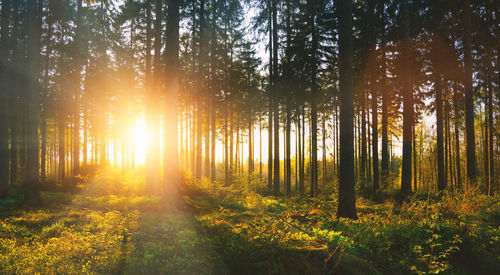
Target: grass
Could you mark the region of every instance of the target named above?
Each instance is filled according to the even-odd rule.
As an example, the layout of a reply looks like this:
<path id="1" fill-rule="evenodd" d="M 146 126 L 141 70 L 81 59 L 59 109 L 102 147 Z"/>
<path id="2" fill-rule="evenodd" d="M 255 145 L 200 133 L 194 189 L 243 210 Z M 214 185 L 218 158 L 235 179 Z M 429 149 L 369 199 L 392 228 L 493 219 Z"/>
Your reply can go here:
<path id="1" fill-rule="evenodd" d="M 190 180 L 182 188 L 189 210 L 181 212 L 166 208 L 160 198 L 142 195 L 141 179 L 135 175 L 103 172 L 85 180 L 76 193 L 51 189 L 42 193 L 44 206 L 36 209 L 20 205 L 22 194 L 15 190 L 0 202 L 0 274 L 79 274 L 83 273 L 100 274 L 122 273 L 127 274 L 318 274 L 332 273 L 353 274 L 427 273 L 486 274 L 500 271 L 500 196 L 490 197 L 480 195 L 466 196 L 460 193 L 449 193 L 438 197 L 416 195 L 400 206 L 388 200 L 382 203 L 375 203 L 361 197 L 357 200 L 359 220 L 355 221 L 335 218 L 336 200 L 333 194 L 324 194 L 315 199 L 298 196 L 276 198 L 255 192 L 256 183 L 249 184 L 237 183 L 229 187 Z"/>

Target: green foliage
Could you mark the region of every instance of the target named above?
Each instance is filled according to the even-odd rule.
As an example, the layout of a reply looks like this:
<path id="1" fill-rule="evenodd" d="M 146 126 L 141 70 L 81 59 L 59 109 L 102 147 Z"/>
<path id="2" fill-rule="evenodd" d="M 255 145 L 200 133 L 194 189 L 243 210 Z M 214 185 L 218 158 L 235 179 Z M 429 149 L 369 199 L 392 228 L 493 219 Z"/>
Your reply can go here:
<path id="1" fill-rule="evenodd" d="M 245 184 L 246 177 L 236 178 L 232 186 L 189 179 L 182 189 L 186 202 L 195 212 L 179 212 L 168 208 L 161 198 L 142 195 L 129 178 L 125 183 L 108 181 L 108 176 L 98 174 L 84 183 L 80 193 L 72 195 L 62 191 L 41 192 L 45 207 L 38 209 L 12 207 L 0 213 L 0 274 L 62 273 L 67 274 L 93 273 L 156 274 L 266 274 L 270 273 L 291 274 L 314 274 L 337 273 L 343 274 L 414 273 L 476 273 L 491 274 L 500 268 L 500 228 L 497 221 L 500 210 L 500 198 L 451 192 L 437 196 L 427 195 L 415 195 L 401 204 L 389 202 L 375 203 L 362 197 L 357 200 L 359 220 L 337 219 L 335 213 L 337 204 L 334 194 L 320 194 L 317 199 L 304 196 L 282 198 L 264 196 L 250 189 L 255 183 Z M 113 194 L 109 191 L 128 183 L 129 189 Z"/>

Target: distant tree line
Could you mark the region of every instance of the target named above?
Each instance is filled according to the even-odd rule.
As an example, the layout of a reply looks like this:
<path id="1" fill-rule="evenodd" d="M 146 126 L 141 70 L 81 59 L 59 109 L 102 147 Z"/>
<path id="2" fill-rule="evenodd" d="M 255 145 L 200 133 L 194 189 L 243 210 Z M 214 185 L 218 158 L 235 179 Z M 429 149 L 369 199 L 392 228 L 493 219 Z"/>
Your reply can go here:
<path id="1" fill-rule="evenodd" d="M 489 195 L 497 188 L 500 145 L 498 119 L 500 45 L 497 1 L 389 0 L 346 1 L 342 0 L 195 0 L 129 0 L 123 1 L 1 0 L 0 29 L 0 195 L 5 195 L 10 186 L 23 182 L 26 200 L 38 201 L 41 184 L 48 180 L 63 182 L 79 173 L 82 166 L 119 164 L 124 170 L 135 166 L 135 149 L 129 133 L 139 114 L 144 113 L 149 137 L 145 163 L 147 192 L 153 194 L 164 194 L 190 172 L 197 179 L 221 180 L 227 185 L 233 184 L 235 175 L 246 175 L 267 185 L 270 195 L 306 193 L 314 197 L 332 181 L 339 192 L 338 216 L 355 218 L 355 191 L 368 192 L 373 199 L 379 199 L 381 190 L 397 182 L 402 193 L 456 190 L 476 186 Z M 257 43 L 266 45 L 268 59 L 257 55 Z M 402 144 L 401 159 L 393 152 L 396 144 Z M 243 23 L 252 14 L 251 29 Z M 222 163 L 216 163 L 217 152 L 222 152 Z M 267 151 L 268 160 L 263 160 L 263 150 Z M 263 132 L 268 134 L 267 142 L 262 140 Z"/>

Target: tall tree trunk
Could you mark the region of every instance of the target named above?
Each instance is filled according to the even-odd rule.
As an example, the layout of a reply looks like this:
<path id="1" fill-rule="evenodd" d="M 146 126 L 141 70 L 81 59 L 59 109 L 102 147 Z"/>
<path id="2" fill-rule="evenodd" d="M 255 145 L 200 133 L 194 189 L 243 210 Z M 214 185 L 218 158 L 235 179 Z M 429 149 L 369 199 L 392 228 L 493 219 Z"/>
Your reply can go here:
<path id="1" fill-rule="evenodd" d="M 303 145 L 303 141 L 304 143 L 302 136 L 303 129 L 301 126 L 301 121 L 300 106 L 298 109 L 298 113 L 297 117 L 298 121 L 297 120 L 298 130 L 298 148 L 299 168 L 299 191 L 301 194 L 304 193 L 304 178 L 303 180 L 304 175 L 303 166 L 303 149 L 302 151 Z"/>
<path id="2" fill-rule="evenodd" d="M 381 166 L 382 174 L 385 178 L 388 174 L 389 170 L 389 163 L 388 140 L 388 118 L 389 92 L 386 87 L 386 63 L 385 40 L 385 19 L 384 4 L 385 0 L 378 0 L 379 5 L 378 9 L 380 16 L 380 26 L 381 28 L 380 33 L 381 39 L 380 52 L 381 56 L 380 61 L 381 64 L 380 69 L 380 91 L 382 95 L 382 106 L 381 129 Z"/>
<path id="3" fill-rule="evenodd" d="M 277 13 L 277 0 L 272 0 L 272 16 L 273 26 L 272 30 L 273 58 L 273 77 L 272 86 L 274 97 L 273 105 L 274 125 L 274 191 L 275 196 L 279 195 L 280 189 L 280 160 L 279 137 L 280 124 L 279 115 L 279 104 L 277 86 L 278 64 L 278 36 Z"/>
<path id="4" fill-rule="evenodd" d="M 269 94 L 268 111 L 268 189 L 270 193 L 272 191 L 273 179 L 273 119 L 273 91 L 272 93 L 273 85 L 273 32 L 272 21 L 273 15 L 271 4 L 272 0 L 268 0 L 267 5 L 268 5 L 269 15 L 268 26 L 269 24 L 269 75 L 268 96 Z"/>
<path id="5" fill-rule="evenodd" d="M 216 29 L 217 4 L 216 0 L 212 0 L 212 12 L 211 35 L 211 55 L 212 77 L 212 95 L 210 100 L 211 102 L 211 150 L 211 159 L 210 163 L 211 167 L 210 178 L 213 183 L 216 179 L 216 153 L 215 155 L 216 147 L 216 140 L 217 136 L 216 131 L 216 108 L 215 104 L 216 92 L 216 82 L 217 84 L 216 73 L 217 62 L 216 53 L 217 44 Z"/>
<path id="6" fill-rule="evenodd" d="M 372 115 L 372 145 L 372 152 L 373 158 L 372 156 L 373 176 L 373 195 L 375 199 L 379 191 L 379 170 L 378 166 L 379 162 L 378 151 L 378 108 L 377 97 L 378 99 L 377 89 L 374 84 L 372 84 L 372 99 L 371 103 Z M 375 83 L 375 79 L 373 78 L 372 83 Z"/>
<path id="7" fill-rule="evenodd" d="M 444 169 L 444 161 L 443 138 L 443 117 L 442 112 L 443 108 L 442 104 L 443 100 L 442 89 L 442 77 L 441 73 L 440 62 L 439 37 L 440 37 L 438 28 L 439 28 L 441 20 L 440 14 L 438 12 L 438 7 L 435 3 L 433 13 L 433 25 L 434 29 L 433 40 L 433 48 L 432 52 L 433 58 L 433 72 L 435 96 L 436 108 L 436 129 L 437 151 L 437 171 L 438 179 L 437 186 L 439 191 L 443 191 L 446 186 L 446 181 Z"/>
<path id="8" fill-rule="evenodd" d="M 201 78 L 202 95 L 203 96 L 199 97 L 204 99 L 204 115 L 205 113 L 204 120 L 204 131 L 205 129 L 204 136 L 205 145 L 204 154 L 205 152 L 204 176 L 211 178 L 210 149 L 211 143 L 210 139 L 211 113 L 211 105 L 212 101 L 211 100 L 212 96 L 209 95 L 208 90 L 207 76 L 208 50 L 209 45 L 207 17 L 205 10 L 209 10 L 205 8 L 206 2 L 205 0 L 201 0 L 201 11 L 200 22 L 201 37 L 200 42 L 200 66 L 203 70 L 200 70 Z"/>
<path id="9" fill-rule="evenodd" d="M 24 192 L 26 201 L 32 203 L 39 203 L 41 199 L 40 194 L 39 169 L 39 151 L 38 128 L 38 109 L 39 85 L 41 36 L 42 8 L 42 0 L 34 1 L 28 2 L 28 20 L 29 24 L 28 39 L 29 88 L 29 92 L 26 103 L 29 107 L 27 117 L 27 157 L 25 175 L 25 188 Z"/>
<path id="10" fill-rule="evenodd" d="M 9 112 L 8 108 L 9 94 L 9 59 L 8 49 L 10 10 L 10 0 L 3 0 L 1 8 L 0 26 L 1 26 L 0 39 L 0 197 L 3 197 L 8 192 L 9 186 L 9 129 L 8 116 Z"/>
<path id="11" fill-rule="evenodd" d="M 484 128 L 480 128 L 482 129 L 483 145 L 483 157 L 484 165 L 483 163 L 484 175 L 484 193 L 489 194 L 489 185 L 490 181 L 489 176 L 489 147 L 488 143 L 489 139 L 488 122 L 488 97 L 487 93 L 484 97 L 484 120 L 483 122 Z"/>
<path id="12" fill-rule="evenodd" d="M 234 137 L 234 120 L 233 109 L 229 107 L 229 182 L 232 183 L 233 170 L 234 166 L 234 141 L 233 143 Z"/>
<path id="13" fill-rule="evenodd" d="M 318 44 L 315 24 L 316 14 L 316 7 L 314 1 L 308 0 L 309 14 L 309 27 L 311 31 L 311 44 L 310 63 L 311 85 L 311 154 L 311 167 L 310 174 L 311 172 L 310 195 L 315 198 L 317 191 L 318 178 L 317 159 L 317 91 L 317 68 L 316 53 L 318 48 Z"/>
<path id="14" fill-rule="evenodd" d="M 367 128 L 366 109 L 367 107 L 365 101 L 365 94 L 368 91 L 362 90 L 362 94 L 360 95 L 361 119 L 361 157 L 360 172 L 361 186 L 364 186 L 366 182 L 366 178 L 367 158 L 367 131 L 366 126 Z"/>
<path id="15" fill-rule="evenodd" d="M 323 148 L 322 165 L 322 169 L 323 173 L 322 177 L 323 189 L 326 185 L 327 173 L 327 155 L 326 151 L 327 147 L 326 142 L 326 120 L 327 116 L 325 114 L 323 117 L 323 123 L 322 128 L 323 126 L 322 133 Z"/>
<path id="16" fill-rule="evenodd" d="M 249 177 L 251 176 L 254 170 L 253 159 L 254 158 L 253 153 L 253 142 L 252 138 L 253 134 L 252 128 L 253 130 L 253 124 L 251 120 L 249 120 L 248 125 L 248 169 Z"/>
<path id="17" fill-rule="evenodd" d="M 285 162 L 286 168 L 285 166 L 286 178 L 286 192 L 288 197 L 291 193 L 291 117 L 290 102 L 286 102 L 286 117 L 285 142 L 286 146 L 285 153 Z"/>
<path id="18" fill-rule="evenodd" d="M 179 199 L 180 171 L 179 173 L 180 166 L 179 162 L 178 119 L 178 104 L 179 93 L 178 89 L 179 53 L 179 23 L 180 19 L 179 10 L 179 0 L 168 0 L 167 28 L 166 41 L 166 52 L 167 56 L 166 65 L 166 79 L 168 84 L 166 92 L 165 125 L 165 131 L 168 135 L 165 140 L 164 169 L 164 195 L 170 191 L 169 197 L 173 201 Z"/>
<path id="19" fill-rule="evenodd" d="M 198 88 L 197 107 L 197 119 L 196 142 L 196 162 L 195 175 L 197 179 L 201 178 L 202 174 L 202 138 L 203 114 L 205 113 L 203 109 L 204 95 L 205 97 L 204 89 L 205 85 L 204 81 L 205 73 L 205 50 L 206 46 L 205 35 L 205 0 L 201 0 L 200 3 L 199 19 L 200 31 L 199 56 Z"/>
<path id="20" fill-rule="evenodd" d="M 83 41 L 82 32 L 81 27 L 82 29 L 82 0 L 77 0 L 76 28 L 75 41 L 76 46 L 76 50 L 74 58 L 74 82 L 75 86 L 73 98 L 74 102 L 74 111 L 73 116 L 74 122 L 73 145 L 73 175 L 79 174 L 80 160 L 80 110 L 81 82 L 82 60 L 82 52 L 83 48 L 82 45 Z"/>
<path id="21" fill-rule="evenodd" d="M 156 73 L 152 76 L 151 61 L 151 41 L 152 37 L 151 22 L 151 0 L 147 0 L 146 5 L 146 61 L 145 59 L 146 66 L 145 79 L 147 105 L 146 112 L 146 120 L 149 136 L 149 142 L 147 143 L 146 162 L 146 189 L 148 194 L 157 194 L 159 187 L 159 159 L 157 137 L 159 130 L 159 125 L 157 109 L 158 94 L 157 93 L 159 72 L 158 72 L 160 48 L 161 44 L 161 0 L 156 0 L 156 19 L 154 23 L 154 46 L 155 54 L 153 62 L 153 66 Z M 105 154 L 105 150 L 100 153 Z"/>
<path id="22" fill-rule="evenodd" d="M 412 129 L 412 149 L 413 165 L 412 169 L 413 173 L 413 191 L 416 192 L 417 192 L 417 162 L 416 145 L 417 147 L 416 140 L 416 119 L 414 118 Z"/>
<path id="23" fill-rule="evenodd" d="M 224 168 L 225 174 L 225 184 L 227 187 L 230 183 L 230 177 L 229 172 L 230 174 L 229 167 L 229 145 L 228 126 L 228 114 L 227 107 L 224 113 L 224 164 L 225 170 Z"/>
<path id="24" fill-rule="evenodd" d="M 454 89 L 454 95 L 453 99 L 454 107 L 454 130 L 455 138 L 454 136 L 455 142 L 455 156 L 456 178 L 456 188 L 459 189 L 461 188 L 461 174 L 460 165 L 461 167 L 460 160 L 460 153 L 459 120 L 460 120 L 459 113 L 458 98 L 460 95 L 457 86 L 456 82 L 455 84 Z"/>
<path id="25" fill-rule="evenodd" d="M 337 13 L 339 22 L 339 74 L 340 96 L 340 163 L 338 203 L 337 216 L 346 218 L 357 219 L 355 203 L 355 184 L 354 165 L 353 122 L 354 113 L 353 106 L 354 99 L 353 78 L 353 64 L 352 17 L 352 2 L 350 1 L 339 1 Z"/>
<path id="26" fill-rule="evenodd" d="M 305 137 L 305 106 L 302 106 L 302 115 L 301 113 L 302 119 L 302 133 L 301 142 L 298 144 L 302 146 L 301 153 L 301 165 L 299 173 L 299 189 L 301 194 L 305 192 L 305 146 L 306 142 Z"/>
<path id="27" fill-rule="evenodd" d="M 402 86 L 403 102 L 403 148 L 401 180 L 401 190 L 403 194 L 407 195 L 411 193 L 412 163 L 412 129 L 414 113 L 413 112 L 413 97 L 412 86 L 408 82 L 410 77 L 408 69 L 403 69 L 401 76 L 403 84 Z M 403 64 L 409 64 L 410 55 L 410 29 L 408 0 L 402 0 L 400 8 L 402 23 L 402 51 L 401 55 L 404 60 Z"/>
<path id="28" fill-rule="evenodd" d="M 493 88 L 490 81 L 489 81 L 488 88 L 488 125 L 489 133 L 488 131 L 489 140 L 488 145 L 489 143 L 489 173 L 488 180 L 489 178 L 488 187 L 488 195 L 492 195 L 493 194 L 493 190 L 495 183 L 496 180 L 494 172 L 495 166 L 494 159 L 493 136 Z M 497 66 L 498 68 L 498 63 Z"/>
<path id="29" fill-rule="evenodd" d="M 259 117 L 259 179 L 262 179 L 262 167 L 263 169 L 262 162 L 262 121 Z"/>
<path id="30" fill-rule="evenodd" d="M 463 31 L 464 67 L 465 105 L 466 140 L 467 162 L 467 177 L 469 181 L 474 182 L 476 178 L 476 169 L 475 146 L 474 114 L 473 97 L 472 68 L 472 58 L 471 35 L 471 4 L 469 0 L 464 0 L 463 23 Z"/>
<path id="31" fill-rule="evenodd" d="M 449 116 L 449 112 L 448 95 L 447 97 L 448 91 L 445 92 L 444 105 L 444 119 L 445 147 L 445 177 L 446 181 L 445 182 L 445 186 L 448 186 L 448 182 L 450 182 L 450 188 L 453 180 L 453 176 L 451 172 L 451 142 L 450 137 Z"/>

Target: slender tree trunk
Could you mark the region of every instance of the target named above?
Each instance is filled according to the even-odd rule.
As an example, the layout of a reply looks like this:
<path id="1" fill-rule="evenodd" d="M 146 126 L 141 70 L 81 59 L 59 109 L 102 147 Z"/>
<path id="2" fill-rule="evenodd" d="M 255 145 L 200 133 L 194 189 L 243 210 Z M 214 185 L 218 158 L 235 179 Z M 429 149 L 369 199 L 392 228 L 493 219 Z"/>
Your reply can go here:
<path id="1" fill-rule="evenodd" d="M 445 169 L 446 173 L 445 178 L 448 179 L 448 175 L 449 175 L 449 179 L 450 187 L 452 187 L 453 183 L 452 161 L 451 144 L 451 139 L 449 115 L 449 106 L 448 97 L 447 95 L 444 101 L 445 121 L 445 133 L 446 155 L 446 162 Z M 448 186 L 448 181 L 447 179 L 446 186 Z M 448 95 L 448 90 L 447 93 Z"/>
<path id="2" fill-rule="evenodd" d="M 484 193 L 489 194 L 489 181 L 490 183 L 489 174 L 489 147 L 488 143 L 489 139 L 488 122 L 488 96 L 486 93 L 485 97 L 484 108 L 484 119 L 483 123 L 484 127 L 481 127 L 482 136 L 483 140 L 483 157 L 484 165 L 483 163 L 484 175 Z"/>
<path id="3" fill-rule="evenodd" d="M 74 123 L 73 146 L 73 175 L 77 175 L 79 173 L 80 161 L 80 106 L 81 86 L 82 56 L 82 52 L 83 48 L 82 46 L 83 40 L 81 27 L 82 13 L 82 0 L 77 0 L 76 28 L 75 40 L 76 48 L 76 52 L 74 58 L 74 81 L 75 85 L 74 94 L 74 111 L 73 115 Z"/>
<path id="4" fill-rule="evenodd" d="M 156 85 L 158 80 L 156 78 L 159 74 L 152 76 L 151 61 L 151 41 L 152 37 L 151 22 L 151 0 L 147 0 L 146 5 L 146 57 L 145 79 L 147 107 L 146 110 L 146 122 L 150 139 L 147 145 L 146 160 L 146 189 L 148 194 L 154 194 L 158 191 L 159 185 L 159 154 L 157 154 L 159 145 L 157 142 L 158 127 L 159 125 L 157 117 L 157 96 L 156 89 L 160 85 Z M 156 11 L 157 17 L 154 24 L 155 26 L 154 41 L 155 39 L 154 47 L 155 51 L 154 64 L 155 73 L 158 68 L 155 66 L 159 66 L 159 56 L 161 32 L 160 33 L 161 13 L 161 2 Z M 105 156 L 105 145 L 103 144 L 102 145 L 101 155 Z M 101 164 L 105 166 L 105 158 L 104 158 Z M 157 0 L 156 3 L 157 7 L 161 0 Z M 104 137 L 101 141 L 105 144 Z M 158 8 L 160 12 L 158 15 Z"/>
<path id="5" fill-rule="evenodd" d="M 1 8 L 0 27 L 1 25 L 0 38 L 0 114 L 0 198 L 7 194 L 9 187 L 9 128 L 8 117 L 9 111 L 13 114 L 14 110 L 8 110 L 9 92 L 9 56 L 8 52 L 9 48 L 8 46 L 9 36 L 10 4 L 10 0 L 3 0 Z M 14 143 L 12 139 L 11 144 Z"/>
<path id="6" fill-rule="evenodd" d="M 414 121 L 412 129 L 412 147 L 413 153 L 412 151 L 413 163 L 413 170 L 412 168 L 413 174 L 413 191 L 415 192 L 419 191 L 417 189 L 417 162 L 416 145 L 417 147 L 416 138 L 416 120 L 414 117 Z"/>
<path id="7" fill-rule="evenodd" d="M 286 175 L 286 192 L 288 197 L 291 193 L 291 143 L 290 145 L 291 139 L 291 117 L 290 102 L 286 102 L 286 117 L 285 142 L 286 146 L 285 153 L 285 161 L 286 169 L 285 167 Z"/>
<path id="8" fill-rule="evenodd" d="M 229 182 L 232 183 L 232 179 L 234 166 L 234 120 L 233 110 L 231 107 L 229 110 Z"/>
<path id="9" fill-rule="evenodd" d="M 316 30 L 315 22 L 316 18 L 316 6 L 314 1 L 308 0 L 307 2 L 309 9 L 309 26 L 311 33 L 311 44 L 310 63 L 311 85 L 311 161 L 311 167 L 310 174 L 311 172 L 310 195 L 315 198 L 317 191 L 318 178 L 317 159 L 317 98 L 317 68 L 316 53 L 318 48 L 318 44 Z"/>
<path id="10" fill-rule="evenodd" d="M 254 171 L 253 158 L 254 158 L 253 153 L 253 142 L 252 138 L 253 134 L 252 128 L 253 130 L 253 124 L 251 120 L 248 123 L 248 165 L 248 169 L 249 177 L 251 176 Z"/>
<path id="11" fill-rule="evenodd" d="M 297 121 L 295 133 L 295 174 L 295 190 L 297 193 L 298 189 L 298 174 L 299 166 L 298 168 L 299 163 L 299 159 L 300 157 L 299 153 L 298 153 L 300 149 L 299 141 L 299 134 L 298 130 L 299 122 Z M 297 118 L 299 115 L 297 111 L 297 113 Z"/>
<path id="12" fill-rule="evenodd" d="M 303 163 L 303 149 L 302 151 L 303 145 L 303 141 L 304 143 L 302 136 L 303 129 L 301 126 L 301 121 L 300 106 L 298 109 L 298 119 L 297 123 L 298 127 L 298 148 L 299 168 L 299 191 L 301 194 L 304 193 L 304 181 L 303 176 L 304 178 Z"/>
<path id="13" fill-rule="evenodd" d="M 384 0 L 378 0 L 378 9 L 380 16 L 381 35 L 380 55 L 381 53 L 380 64 L 381 62 L 380 71 L 380 91 L 382 95 L 382 105 L 381 128 L 381 166 L 382 174 L 385 178 L 388 174 L 389 170 L 389 163 L 388 140 L 388 118 L 389 92 L 386 87 L 386 63 L 385 40 L 385 21 Z"/>
<path id="14" fill-rule="evenodd" d="M 455 84 L 454 91 L 453 104 L 454 102 L 454 129 L 455 139 L 455 165 L 457 173 L 456 174 L 456 188 L 459 189 L 461 188 L 461 176 L 460 151 L 459 122 L 460 118 L 459 117 L 459 109 L 458 102 L 459 98 L 458 97 L 460 96 L 457 88 L 457 84 Z"/>
<path id="15" fill-rule="evenodd" d="M 443 108 L 442 104 L 443 100 L 442 91 L 442 79 L 440 71 L 440 54 L 438 42 L 439 40 L 439 31 L 434 29 L 433 46 L 433 72 L 436 106 L 436 120 L 437 160 L 437 171 L 438 179 L 437 186 L 439 191 L 443 191 L 446 186 L 446 182 L 444 168 L 444 160 L 443 137 L 443 117 L 442 112 Z M 441 20 L 439 16 L 435 10 L 434 15 L 434 28 L 438 28 Z"/>
<path id="16" fill-rule="evenodd" d="M 228 123 L 228 114 L 227 109 L 224 113 L 224 164 L 225 170 L 224 168 L 225 174 L 225 184 L 227 187 L 230 183 L 229 172 L 230 174 L 229 167 L 229 150 Z"/>
<path id="17" fill-rule="evenodd" d="M 270 193 L 272 191 L 273 179 L 273 126 L 273 94 L 272 90 L 273 84 L 273 42 L 272 11 L 271 2 L 272 0 L 268 0 L 269 18 L 268 22 L 269 28 L 269 78 L 268 93 L 269 97 L 268 108 L 269 108 L 268 113 L 268 189 Z"/>
<path id="18" fill-rule="evenodd" d="M 299 173 L 299 190 L 302 195 L 305 191 L 305 143 L 306 145 L 305 134 L 306 129 L 305 126 L 305 108 L 306 107 L 302 106 L 302 135 L 301 141 L 299 145 L 301 144 L 302 149 L 301 150 L 301 165 Z"/>
<path id="19" fill-rule="evenodd" d="M 367 156 L 367 123 L 366 116 L 367 116 L 366 112 L 365 93 L 367 93 L 367 91 L 363 91 L 363 94 L 360 95 L 361 115 L 361 165 L 360 174 L 361 182 L 361 186 L 364 186 L 366 182 L 366 178 Z"/>
<path id="20" fill-rule="evenodd" d="M 179 200 L 180 171 L 179 159 L 178 122 L 178 103 L 179 93 L 178 89 L 179 53 L 179 23 L 180 19 L 179 10 L 180 5 L 179 0 L 168 0 L 167 30 L 166 43 L 167 64 L 166 69 L 168 87 L 166 91 L 165 126 L 165 133 L 168 133 L 165 143 L 164 166 L 164 188 L 163 195 L 166 196 L 168 191 L 172 202 Z"/>
<path id="21" fill-rule="evenodd" d="M 372 84 L 372 99 L 371 103 L 372 115 L 372 145 L 372 163 L 373 169 L 373 195 L 375 199 L 379 191 L 379 170 L 378 165 L 379 161 L 378 152 L 378 105 L 377 100 L 378 96 L 376 87 Z M 374 79 L 371 83 L 375 83 Z"/>
<path id="22" fill-rule="evenodd" d="M 41 199 L 40 194 L 39 169 L 39 150 L 38 127 L 38 109 L 39 104 L 38 100 L 39 94 L 40 54 L 41 42 L 42 0 L 28 2 L 28 20 L 29 24 L 28 39 L 29 88 L 29 94 L 27 97 L 27 103 L 29 107 L 27 117 L 27 156 L 25 175 L 25 188 L 24 192 L 26 201 L 32 203 L 39 203 Z"/>
<path id="23" fill-rule="evenodd" d="M 277 13 L 277 0 L 272 0 L 272 16 L 273 26 L 272 30 L 273 58 L 273 77 L 272 86 L 274 97 L 273 105 L 274 125 L 274 191 L 275 196 L 279 195 L 280 189 L 280 160 L 279 137 L 280 124 L 279 115 L 279 107 L 277 85 L 276 81 L 278 73 L 278 36 Z"/>
<path id="24" fill-rule="evenodd" d="M 322 168 L 323 172 L 322 179 L 323 185 L 323 189 L 326 185 L 327 173 L 327 155 L 326 151 L 327 147 L 326 142 L 326 116 L 327 118 L 326 114 L 323 118 L 323 126 L 322 124 L 323 130 L 322 129 L 323 134 L 322 138 L 323 144 Z"/>
<path id="25" fill-rule="evenodd" d="M 259 117 L 259 179 L 262 179 L 262 167 L 263 169 L 262 162 L 262 121 Z"/>
<path id="26" fill-rule="evenodd" d="M 353 84 L 353 59 L 352 22 L 352 1 L 339 1 L 337 9 L 339 24 L 339 68 L 340 100 L 340 165 L 338 203 L 337 216 L 346 218 L 357 219 L 355 203 L 355 186 L 354 163 L 353 124 L 354 111 L 353 110 L 354 93 Z"/>
<path id="27" fill-rule="evenodd" d="M 215 102 L 216 94 L 216 82 L 217 84 L 216 73 L 217 62 L 216 53 L 217 44 L 216 29 L 217 5 L 217 0 L 212 0 L 212 12 L 211 35 L 211 64 L 212 68 L 211 72 L 212 84 L 212 95 L 210 99 L 211 103 L 211 151 L 211 161 L 210 163 L 211 167 L 210 178 L 213 183 L 216 179 L 216 153 L 215 155 L 216 147 L 216 140 L 217 136 L 216 131 L 216 100 Z"/>
<path id="28" fill-rule="evenodd" d="M 412 156 L 412 140 L 413 110 L 413 93 L 411 85 L 408 82 L 410 78 L 408 69 L 403 69 L 402 76 L 403 88 L 402 86 L 403 100 L 403 147 L 401 185 L 401 190 L 403 194 L 407 195 L 411 193 L 411 185 L 412 171 L 411 166 Z M 400 8 L 402 23 L 402 57 L 406 61 L 403 63 L 408 64 L 410 56 L 410 36 L 408 0 L 402 0 Z"/>
<path id="29" fill-rule="evenodd" d="M 488 185 L 488 195 L 493 195 L 493 188 L 496 186 L 495 181 L 497 181 L 494 174 L 495 170 L 494 154 L 493 141 L 493 89 L 490 81 L 488 87 L 488 117 L 489 133 L 488 131 L 489 140 L 488 145 L 489 143 L 489 173 L 488 180 L 489 178 Z M 498 68 L 498 63 L 497 66 Z"/>
<path id="30" fill-rule="evenodd" d="M 470 182 L 474 182 L 476 178 L 476 169 L 475 146 L 474 114 L 472 71 L 472 61 L 471 38 L 471 4 L 469 0 L 464 1 L 463 28 L 464 68 L 465 74 L 464 78 L 465 94 L 465 114 L 466 134 L 467 168 L 467 177 Z"/>

